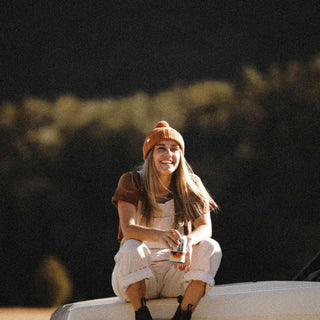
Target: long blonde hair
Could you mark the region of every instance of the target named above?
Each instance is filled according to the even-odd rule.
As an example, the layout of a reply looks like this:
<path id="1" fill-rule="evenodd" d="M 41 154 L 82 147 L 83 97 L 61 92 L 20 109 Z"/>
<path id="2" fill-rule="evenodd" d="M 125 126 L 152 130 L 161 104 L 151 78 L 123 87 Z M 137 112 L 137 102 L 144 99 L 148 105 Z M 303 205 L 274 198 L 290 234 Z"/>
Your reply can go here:
<path id="1" fill-rule="evenodd" d="M 186 226 L 203 214 L 218 209 L 218 206 L 209 194 L 199 178 L 194 174 L 192 169 L 188 163 L 180 149 L 180 161 L 177 170 L 173 173 L 170 190 L 168 190 L 175 202 L 176 219 L 176 226 L 183 224 Z M 141 174 L 141 184 L 142 190 L 141 199 L 141 212 L 143 220 L 146 225 L 149 225 L 152 218 L 152 212 L 160 211 L 157 201 L 157 197 L 159 194 L 159 187 L 162 183 L 156 170 L 153 159 L 153 148 L 149 153 L 142 167 Z"/>

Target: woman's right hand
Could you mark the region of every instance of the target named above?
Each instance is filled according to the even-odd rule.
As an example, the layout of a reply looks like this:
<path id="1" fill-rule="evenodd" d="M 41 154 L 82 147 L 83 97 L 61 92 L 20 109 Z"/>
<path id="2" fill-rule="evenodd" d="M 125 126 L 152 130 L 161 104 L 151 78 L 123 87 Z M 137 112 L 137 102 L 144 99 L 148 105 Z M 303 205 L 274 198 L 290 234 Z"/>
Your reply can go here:
<path id="1" fill-rule="evenodd" d="M 175 249 L 179 246 L 179 240 L 181 237 L 181 235 L 178 230 L 174 229 L 170 229 L 172 230 L 166 231 L 159 230 L 159 241 L 165 244 L 170 250 Z"/>

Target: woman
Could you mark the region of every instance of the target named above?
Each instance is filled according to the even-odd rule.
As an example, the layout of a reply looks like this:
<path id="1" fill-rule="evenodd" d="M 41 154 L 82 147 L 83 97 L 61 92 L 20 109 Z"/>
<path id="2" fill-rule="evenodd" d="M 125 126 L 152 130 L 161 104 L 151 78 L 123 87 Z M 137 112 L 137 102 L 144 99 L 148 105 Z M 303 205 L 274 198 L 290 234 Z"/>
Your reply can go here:
<path id="1" fill-rule="evenodd" d="M 214 278 L 221 260 L 221 250 L 218 243 L 212 239 L 210 211 L 218 209 L 217 205 L 207 192 L 200 179 L 194 174 L 184 158 L 184 141 L 180 133 L 169 126 L 168 122 L 160 121 L 146 137 L 143 147 L 143 153 L 144 163 L 141 171 L 130 172 L 122 175 L 112 201 L 118 209 L 120 225 L 119 230 L 119 239 L 122 245 L 115 257 L 116 262 L 112 276 L 112 284 L 115 294 L 123 300 L 129 300 L 134 307 L 136 319 L 152 319 L 146 304 L 145 299 L 164 297 L 178 297 L 179 305 L 172 320 L 191 319 L 191 315 L 197 305 L 208 289 L 214 285 Z M 176 249 L 182 235 L 187 235 L 187 246 L 186 261 L 182 264 L 174 263 L 169 260 L 171 250 Z"/>

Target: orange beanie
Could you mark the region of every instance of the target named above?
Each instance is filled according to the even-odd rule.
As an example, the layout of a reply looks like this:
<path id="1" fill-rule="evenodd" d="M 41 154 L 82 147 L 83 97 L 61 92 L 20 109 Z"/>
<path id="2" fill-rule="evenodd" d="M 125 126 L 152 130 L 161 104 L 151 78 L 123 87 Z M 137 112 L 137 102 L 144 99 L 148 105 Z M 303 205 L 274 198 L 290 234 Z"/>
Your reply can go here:
<path id="1" fill-rule="evenodd" d="M 183 138 L 179 132 L 169 126 L 169 124 L 165 121 L 159 121 L 152 131 L 150 131 L 146 137 L 143 147 L 143 159 L 145 160 L 150 150 L 158 143 L 163 140 L 172 140 L 176 142 L 180 147 L 183 153 L 184 153 L 184 147 L 185 147 Z"/>

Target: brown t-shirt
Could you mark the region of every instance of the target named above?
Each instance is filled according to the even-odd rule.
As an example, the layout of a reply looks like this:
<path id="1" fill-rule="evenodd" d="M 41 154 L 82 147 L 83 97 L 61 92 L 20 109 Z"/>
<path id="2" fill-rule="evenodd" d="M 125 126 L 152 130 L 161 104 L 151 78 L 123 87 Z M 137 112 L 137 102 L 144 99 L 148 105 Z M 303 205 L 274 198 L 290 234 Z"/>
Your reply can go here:
<path id="1" fill-rule="evenodd" d="M 112 202 L 117 208 L 118 201 L 120 200 L 128 202 L 134 204 L 137 208 L 139 199 L 140 199 L 141 191 L 140 184 L 141 186 L 140 179 L 140 174 L 136 171 L 132 171 L 134 172 L 128 172 L 124 174 L 121 176 L 116 190 L 112 198 Z"/>

